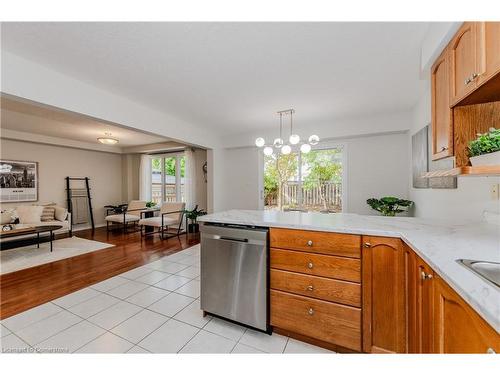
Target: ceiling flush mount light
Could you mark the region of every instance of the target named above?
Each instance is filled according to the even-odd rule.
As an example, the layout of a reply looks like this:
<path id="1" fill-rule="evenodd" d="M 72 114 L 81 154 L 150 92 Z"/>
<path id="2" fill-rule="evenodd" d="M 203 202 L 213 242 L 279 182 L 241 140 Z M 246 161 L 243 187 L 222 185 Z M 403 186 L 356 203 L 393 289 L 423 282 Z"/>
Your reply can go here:
<path id="1" fill-rule="evenodd" d="M 280 118 L 280 130 L 279 137 L 274 139 L 272 146 L 270 145 L 266 145 L 264 138 L 260 137 L 255 140 L 256 146 L 260 148 L 264 147 L 263 151 L 266 156 L 270 156 L 274 154 L 274 149 L 280 150 L 281 154 L 286 155 L 290 154 L 293 150 L 293 146 L 297 146 L 301 153 L 309 153 L 314 145 L 318 144 L 320 140 L 317 135 L 312 135 L 308 138 L 308 142 L 301 142 L 301 139 L 299 135 L 293 132 L 293 115 L 296 111 L 293 109 L 287 109 L 289 110 L 278 111 Z M 285 143 L 282 132 L 283 122 L 283 116 L 290 116 L 290 135 L 288 139 L 288 143 Z"/>
<path id="2" fill-rule="evenodd" d="M 107 145 L 114 145 L 118 143 L 120 141 L 116 138 L 112 137 L 112 135 L 110 132 L 106 132 L 104 137 L 98 137 L 97 140 L 101 143 Z"/>

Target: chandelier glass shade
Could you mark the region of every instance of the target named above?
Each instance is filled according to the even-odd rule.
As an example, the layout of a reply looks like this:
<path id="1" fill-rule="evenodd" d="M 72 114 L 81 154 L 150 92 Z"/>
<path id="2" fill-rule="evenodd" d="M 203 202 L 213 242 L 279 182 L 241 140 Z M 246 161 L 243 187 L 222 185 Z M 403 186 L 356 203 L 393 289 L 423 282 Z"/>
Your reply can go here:
<path id="1" fill-rule="evenodd" d="M 301 139 L 299 135 L 293 132 L 293 115 L 296 111 L 293 109 L 287 109 L 289 110 L 279 111 L 278 113 L 280 117 L 280 133 L 279 137 L 275 138 L 271 146 L 267 144 L 264 138 L 260 137 L 255 140 L 255 145 L 260 148 L 263 148 L 263 153 L 267 156 L 272 156 L 276 150 L 276 153 L 280 152 L 284 155 L 288 155 L 296 148 L 305 154 L 309 153 L 314 145 L 318 144 L 320 140 L 318 136 L 314 134 L 308 137 L 308 142 L 301 142 Z M 284 114 L 290 116 L 290 135 L 286 144 L 282 136 L 283 120 Z"/>

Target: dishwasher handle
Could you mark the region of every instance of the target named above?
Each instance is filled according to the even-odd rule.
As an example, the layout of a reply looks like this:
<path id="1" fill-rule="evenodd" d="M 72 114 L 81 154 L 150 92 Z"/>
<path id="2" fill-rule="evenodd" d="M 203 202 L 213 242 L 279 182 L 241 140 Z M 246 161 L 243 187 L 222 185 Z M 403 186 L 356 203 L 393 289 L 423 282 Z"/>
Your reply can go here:
<path id="1" fill-rule="evenodd" d="M 237 242 L 247 243 L 250 241 L 246 238 L 239 238 L 216 235 L 213 235 L 214 240 L 215 239 L 228 241 Z"/>

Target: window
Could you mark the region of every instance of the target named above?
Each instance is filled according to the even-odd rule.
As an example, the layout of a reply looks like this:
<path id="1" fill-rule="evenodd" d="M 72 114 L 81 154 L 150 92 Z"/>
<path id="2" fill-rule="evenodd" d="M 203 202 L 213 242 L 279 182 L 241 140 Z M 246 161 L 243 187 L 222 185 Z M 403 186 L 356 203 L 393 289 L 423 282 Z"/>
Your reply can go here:
<path id="1" fill-rule="evenodd" d="M 184 155 L 182 154 L 171 154 L 156 156 L 151 159 L 152 166 L 151 193 L 152 201 L 158 204 L 165 202 L 177 202 L 185 200 L 184 191 L 185 161 Z"/>
<path id="2" fill-rule="evenodd" d="M 273 155 L 264 158 L 264 201 L 265 209 L 331 212 L 342 212 L 343 147 L 314 150 L 307 154 L 297 153 Z"/>

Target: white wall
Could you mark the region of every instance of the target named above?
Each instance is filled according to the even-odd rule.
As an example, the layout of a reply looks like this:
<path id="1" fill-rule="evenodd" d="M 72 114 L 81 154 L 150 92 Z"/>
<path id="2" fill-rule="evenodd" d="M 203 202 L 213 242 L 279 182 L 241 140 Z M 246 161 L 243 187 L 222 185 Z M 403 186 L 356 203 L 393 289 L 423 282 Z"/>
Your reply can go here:
<path id="1" fill-rule="evenodd" d="M 121 155 L 108 153 L 56 146 L 0 139 L 1 151 L 1 159 L 7 159 L 33 161 L 38 162 L 39 183 L 38 204 L 54 202 L 66 208 L 65 176 L 80 177 L 89 177 L 92 191 L 92 202 L 94 209 L 94 218 L 97 225 L 104 223 L 104 205 L 122 203 L 122 164 Z M 2 208 L 13 207 L 23 204 L 31 204 L 36 202 L 29 202 L 25 203 L 14 203 L 2 204 Z"/>
<path id="2" fill-rule="evenodd" d="M 207 183 L 204 176 L 203 170 L 203 166 L 207 159 L 207 151 L 202 149 L 194 149 L 194 157 L 195 179 L 193 182 L 195 185 L 195 204 L 198 204 L 200 209 L 207 209 Z"/>
<path id="3" fill-rule="evenodd" d="M 482 214 L 484 210 L 500 212 L 500 204 L 498 200 L 492 200 L 490 194 L 490 189 L 491 185 L 500 183 L 500 177 L 459 177 L 457 183 L 458 189 L 413 189 L 410 177 L 409 182 L 410 189 L 409 192 L 411 200 L 415 201 L 415 216 L 420 217 L 426 217 L 450 219 L 467 219 L 475 221 L 481 220 Z M 420 99 L 413 111 L 413 122 L 408 141 L 411 145 L 411 136 L 430 123 L 431 119 L 431 109 L 430 88 L 429 83 L 427 80 L 425 93 Z M 411 159 L 409 166 L 411 169 Z"/>

